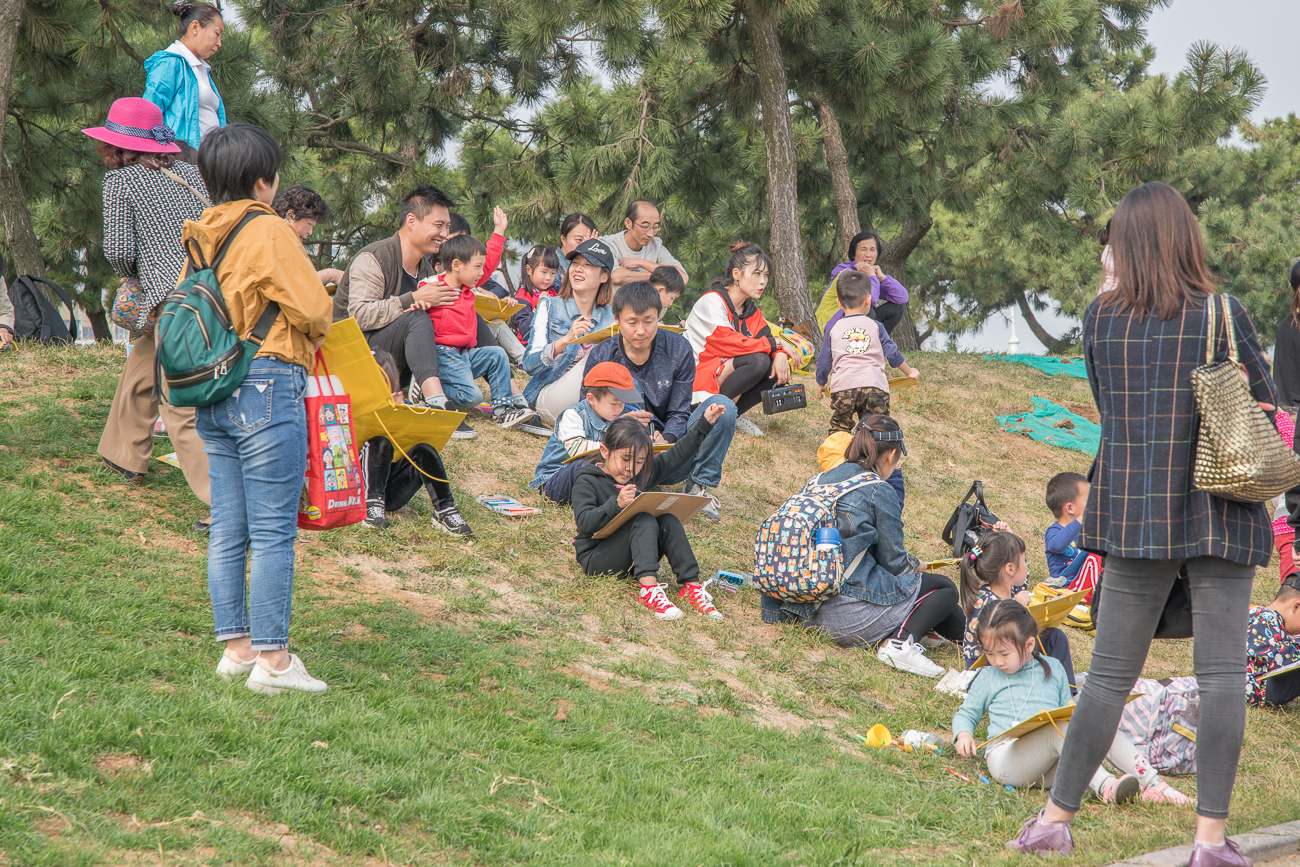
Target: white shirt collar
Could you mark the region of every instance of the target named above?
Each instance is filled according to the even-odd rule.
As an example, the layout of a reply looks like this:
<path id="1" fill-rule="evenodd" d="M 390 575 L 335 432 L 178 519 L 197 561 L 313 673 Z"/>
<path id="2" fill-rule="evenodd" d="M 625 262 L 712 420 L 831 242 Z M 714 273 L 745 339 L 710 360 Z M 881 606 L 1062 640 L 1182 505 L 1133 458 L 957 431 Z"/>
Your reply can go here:
<path id="1" fill-rule="evenodd" d="M 183 58 L 192 66 L 209 71 L 211 68 L 207 62 L 199 58 L 186 46 L 178 40 L 171 44 L 166 50 L 169 53 L 173 53 Z"/>

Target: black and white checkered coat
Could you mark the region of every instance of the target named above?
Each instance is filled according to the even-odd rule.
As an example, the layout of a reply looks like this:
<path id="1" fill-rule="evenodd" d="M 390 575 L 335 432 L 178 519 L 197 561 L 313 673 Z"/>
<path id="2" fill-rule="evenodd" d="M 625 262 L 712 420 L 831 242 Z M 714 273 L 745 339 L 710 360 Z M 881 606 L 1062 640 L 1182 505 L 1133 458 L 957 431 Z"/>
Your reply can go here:
<path id="1" fill-rule="evenodd" d="M 141 323 L 177 284 L 185 262 L 181 239 L 184 221 L 200 219 L 204 207 L 192 191 L 161 172 L 142 165 L 134 165 L 106 172 L 103 189 L 104 253 L 113 270 L 122 277 L 137 277 L 145 293 Z M 196 166 L 176 161 L 170 169 L 206 195 L 206 188 Z"/>

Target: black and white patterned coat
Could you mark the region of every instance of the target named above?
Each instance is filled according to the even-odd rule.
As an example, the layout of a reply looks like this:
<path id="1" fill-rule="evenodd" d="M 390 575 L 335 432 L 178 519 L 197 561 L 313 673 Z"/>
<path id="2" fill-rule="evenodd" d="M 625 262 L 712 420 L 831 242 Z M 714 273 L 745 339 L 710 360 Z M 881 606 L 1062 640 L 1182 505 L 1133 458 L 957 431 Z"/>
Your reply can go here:
<path id="1" fill-rule="evenodd" d="M 139 164 L 106 172 L 103 189 L 104 253 L 113 270 L 123 278 L 137 277 L 146 295 L 138 325 L 144 324 L 149 314 L 177 284 L 185 262 L 181 231 L 186 220 L 199 220 L 205 207 L 191 190 L 159 171 Z M 206 195 L 206 188 L 196 166 L 177 161 L 170 169 Z"/>

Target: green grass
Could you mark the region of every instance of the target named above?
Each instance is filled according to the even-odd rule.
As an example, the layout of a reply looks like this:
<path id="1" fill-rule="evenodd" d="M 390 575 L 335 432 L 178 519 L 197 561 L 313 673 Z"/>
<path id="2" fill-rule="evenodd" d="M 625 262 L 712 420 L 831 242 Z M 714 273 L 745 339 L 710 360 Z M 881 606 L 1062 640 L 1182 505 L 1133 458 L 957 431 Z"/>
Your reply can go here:
<path id="1" fill-rule="evenodd" d="M 945 733 L 957 704 L 929 681 L 885 669 L 869 651 L 844 651 L 813 635 L 761 624 L 753 591 L 718 599 L 727 622 L 655 623 L 636 605 L 628 583 L 581 577 L 571 556 L 572 515 L 550 505 L 539 518 L 510 522 L 476 506 L 474 495 L 507 494 L 538 503 L 526 486 L 542 441 L 479 424 L 480 438 L 445 451 L 457 498 L 480 539 L 468 546 L 428 528 L 429 504 L 419 498 L 384 535 L 353 528 L 300 539 L 291 641 L 312 670 L 331 684 L 327 695 L 265 698 L 216 679 L 203 540 L 188 529 L 202 513 L 179 472 L 160 465 L 143 488 L 118 484 L 93 455 L 121 363 L 120 348 L 6 352 L 0 359 L 0 865 L 183 864 L 541 864 L 732 865 L 1021 864 L 1000 847 L 1042 802 L 1042 794 L 966 785 L 943 771 L 978 767 L 953 755 L 935 759 L 860 750 L 849 736 L 876 723 Z M 956 353 L 914 358 L 924 377 L 916 403 L 896 414 L 909 436 L 907 533 L 918 556 L 942 557 L 939 529 L 973 477 L 984 479 L 991 506 L 1030 542 L 1032 575 L 1042 577 L 1043 484 L 1055 471 L 1087 469 L 1088 458 L 997 431 L 992 416 L 1028 407 L 1030 393 L 1092 413 L 1086 384 Z M 813 473 L 829 409 L 826 404 L 760 421 L 767 437 L 737 436 L 721 490 L 724 521 L 689 527 L 703 570 L 747 568 L 756 524 Z M 1294 710 L 1250 711 L 1231 828 L 1236 832 L 1300 814 Z M 1188 809 L 1089 805 L 1076 824 L 1077 864 L 1100 864 L 1187 840 L 1194 819 Z M 1154 647 L 1147 671 L 1155 677 L 1190 671 L 1190 646 L 1167 641 Z M 1077 667 L 1086 669 L 1091 639 L 1071 631 Z M 1274 570 L 1258 578 L 1257 601 L 1277 584 Z M 1192 793 L 1194 776 L 1171 781 Z"/>

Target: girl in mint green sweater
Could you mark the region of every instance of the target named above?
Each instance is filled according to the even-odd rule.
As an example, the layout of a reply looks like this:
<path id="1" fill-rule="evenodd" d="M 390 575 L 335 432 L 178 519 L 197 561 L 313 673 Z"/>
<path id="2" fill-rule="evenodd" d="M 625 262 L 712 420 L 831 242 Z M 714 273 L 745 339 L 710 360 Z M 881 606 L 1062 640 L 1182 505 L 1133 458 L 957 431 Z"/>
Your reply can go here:
<path id="1" fill-rule="evenodd" d="M 1032 614 L 1016 600 L 1007 599 L 984 605 L 977 623 L 979 640 L 990 664 L 975 677 L 965 701 L 954 717 L 952 728 L 958 753 L 971 758 L 978 751 L 973 732 L 987 712 L 989 719 L 988 736 L 992 739 L 1039 712 L 1065 706 L 1071 702 L 1070 686 L 1060 661 L 1041 655 L 1037 638 L 1039 628 Z M 984 752 L 990 775 L 1000 783 L 1019 788 L 1037 785 L 1047 788 L 1051 786 L 1069 722 L 1042 726 L 1023 736 L 996 744 Z M 1090 782 L 1090 789 L 1105 803 L 1122 803 L 1140 797 L 1147 802 L 1187 804 L 1190 800 L 1161 780 L 1146 756 L 1124 736 L 1117 733 L 1106 758 L 1123 773 L 1118 778 L 1100 766 Z"/>

